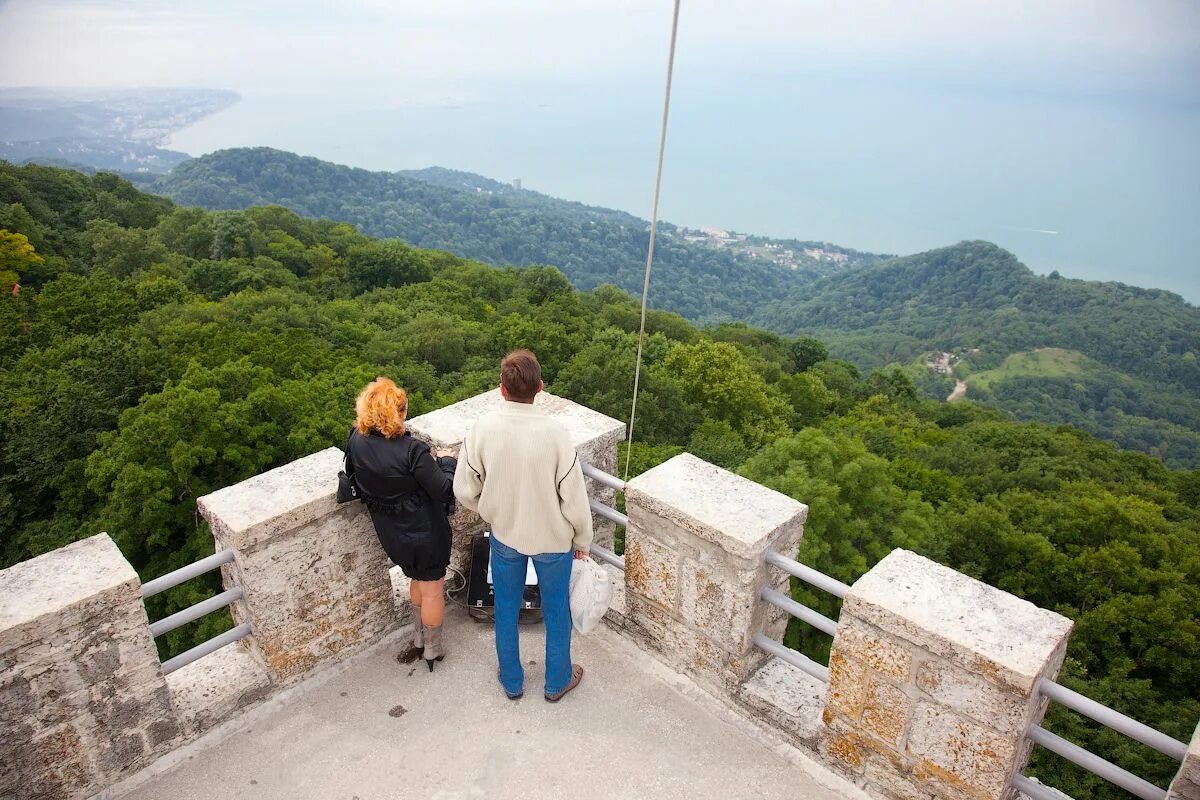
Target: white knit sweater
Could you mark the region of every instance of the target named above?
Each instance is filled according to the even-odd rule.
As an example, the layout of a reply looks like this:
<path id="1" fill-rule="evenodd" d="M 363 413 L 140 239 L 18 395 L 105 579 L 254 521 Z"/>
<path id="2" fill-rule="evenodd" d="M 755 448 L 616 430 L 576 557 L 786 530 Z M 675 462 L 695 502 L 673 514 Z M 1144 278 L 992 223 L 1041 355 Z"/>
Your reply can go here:
<path id="1" fill-rule="evenodd" d="M 492 527 L 492 534 L 505 544 L 526 555 L 565 552 L 572 549 L 588 551 L 593 537 L 592 518 L 581 465 L 566 428 L 531 404 L 505 401 L 502 407 L 479 419 L 467 436 L 460 451 L 454 482 L 454 492 L 460 504 L 477 512 Z"/>

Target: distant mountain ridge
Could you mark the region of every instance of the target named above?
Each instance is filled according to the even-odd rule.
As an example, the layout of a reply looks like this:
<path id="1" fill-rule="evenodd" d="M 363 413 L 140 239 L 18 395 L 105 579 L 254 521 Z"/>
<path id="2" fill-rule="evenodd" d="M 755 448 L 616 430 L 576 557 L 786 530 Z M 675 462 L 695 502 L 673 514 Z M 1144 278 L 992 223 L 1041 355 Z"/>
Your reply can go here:
<path id="1" fill-rule="evenodd" d="M 957 378 L 968 381 L 968 399 L 990 402 L 1020 418 L 1070 423 L 1129 448 L 1150 452 L 1177 466 L 1200 466 L 1200 310 L 1168 291 L 1035 275 L 1012 254 L 988 242 L 968 242 L 900 258 L 878 256 L 829 245 L 719 232 L 697 232 L 661 222 L 650 304 L 707 323 L 736 319 L 789 335 L 812 335 L 829 343 L 831 354 L 871 370 L 897 364 L 930 396 L 945 400 Z M 154 189 L 180 202 L 227 210 L 274 202 L 308 216 L 350 221 L 372 235 L 398 236 L 419 247 L 437 248 L 498 265 L 544 263 L 558 267 L 582 290 L 608 282 L 640 294 L 649 223 L 624 212 L 562 200 L 473 174 L 436 167 L 397 173 L 370 172 L 266 148 L 222 151 L 183 163 L 154 183 Z M 1084 355 L 1096 366 L 1070 374 L 1028 375 L 1009 369 L 972 388 L 969 374 L 996 369 L 1009 355 L 1057 347 Z M 933 374 L 923 365 L 929 352 L 966 352 L 953 377 Z M 809 259 L 802 268 L 786 269 L 767 256 L 788 250 Z"/>
<path id="2" fill-rule="evenodd" d="M 788 335 L 809 334 L 829 343 L 830 354 L 872 369 L 889 364 L 907 365 L 920 384 L 924 378 L 931 396 L 946 398 L 955 379 L 931 379 L 923 365 L 930 350 L 962 353 L 954 378 L 967 380 L 967 398 L 992 403 L 1020 418 L 1074 425 L 1126 447 L 1156 454 L 1175 466 L 1200 466 L 1200 310 L 1172 292 L 1034 274 L 1013 255 L 993 244 L 976 240 L 830 275 L 768 303 L 747 321 Z M 1045 348 L 1060 348 L 1087 356 L 1093 366 L 1060 375 L 1023 374 L 1013 370 L 1000 371 L 995 379 L 972 384 L 972 373 L 996 369 L 1011 355 Z"/>
<path id="3" fill-rule="evenodd" d="M 580 290 L 609 282 L 640 294 L 648 237 L 648 223 L 630 214 L 555 198 L 471 174 L 436 168 L 399 173 L 371 172 L 267 148 L 222 150 L 181 164 L 154 184 L 153 190 L 184 203 L 215 209 L 239 209 L 258 204 L 281 204 L 304 215 L 352 222 L 371 235 L 400 237 L 417 246 L 449 250 L 459 255 L 498 265 L 548 263 L 560 268 Z M 846 257 L 842 264 L 801 256 L 802 268 L 785 268 L 771 258 L 736 250 L 734 242 L 709 244 L 686 239 L 675 225 L 661 223 L 651 303 L 701 322 L 743 319 L 767 301 L 830 272 L 879 260 L 879 256 L 820 243 Z"/>

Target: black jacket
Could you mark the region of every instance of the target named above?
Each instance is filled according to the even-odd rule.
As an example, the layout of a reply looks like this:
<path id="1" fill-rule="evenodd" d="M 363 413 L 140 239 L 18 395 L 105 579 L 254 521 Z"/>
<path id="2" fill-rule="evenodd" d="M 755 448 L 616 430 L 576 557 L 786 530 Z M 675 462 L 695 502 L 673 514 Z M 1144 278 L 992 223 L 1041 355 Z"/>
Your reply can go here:
<path id="1" fill-rule="evenodd" d="M 374 432 L 364 436 L 354 429 L 348 441 L 348 471 L 352 471 L 370 512 L 381 543 L 394 562 L 401 563 L 396 549 L 430 537 L 449 543 L 451 533 L 447 515 L 453 501 L 453 482 L 456 460 L 450 457 L 434 458 L 428 446 L 407 433 L 390 439 Z"/>

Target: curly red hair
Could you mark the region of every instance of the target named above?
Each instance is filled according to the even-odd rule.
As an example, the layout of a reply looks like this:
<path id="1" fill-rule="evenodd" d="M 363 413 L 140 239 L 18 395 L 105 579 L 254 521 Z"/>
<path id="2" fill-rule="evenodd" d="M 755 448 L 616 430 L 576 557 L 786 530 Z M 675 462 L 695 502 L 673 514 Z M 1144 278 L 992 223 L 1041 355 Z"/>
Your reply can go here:
<path id="1" fill-rule="evenodd" d="M 366 435 L 373 430 L 388 438 L 403 434 L 405 430 L 404 424 L 407 412 L 407 395 L 404 389 L 397 386 L 391 379 L 381 376 L 367 385 L 359 394 L 356 400 L 356 426 L 360 434 Z"/>

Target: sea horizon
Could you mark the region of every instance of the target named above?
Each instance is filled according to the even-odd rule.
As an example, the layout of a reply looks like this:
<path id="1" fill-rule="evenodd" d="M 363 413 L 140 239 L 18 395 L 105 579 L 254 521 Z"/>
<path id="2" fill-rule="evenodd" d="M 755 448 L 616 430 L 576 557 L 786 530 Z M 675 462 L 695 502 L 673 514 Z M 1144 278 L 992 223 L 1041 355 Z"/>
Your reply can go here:
<path id="1" fill-rule="evenodd" d="M 669 129 L 659 218 L 688 227 L 712 227 L 780 238 L 821 241 L 864 251 L 904 255 L 980 238 L 1007 248 L 1035 272 L 1172 291 L 1194 305 L 1200 303 L 1200 231 L 1193 223 L 1200 208 L 1200 158 L 1191 142 L 1200 141 L 1200 105 L 1172 99 L 969 90 L 953 86 L 926 87 L 910 83 L 786 76 L 757 81 L 758 92 L 741 94 L 705 81 L 677 83 Z M 197 155 L 231 147 L 267 146 L 354 167 L 388 172 L 436 166 L 479 174 L 567 200 L 616 209 L 649 218 L 662 88 L 588 87 L 590 91 L 547 84 L 487 92 L 453 87 L 361 87 L 357 90 L 268 92 L 240 91 L 241 100 L 172 134 L 163 146 Z"/>

